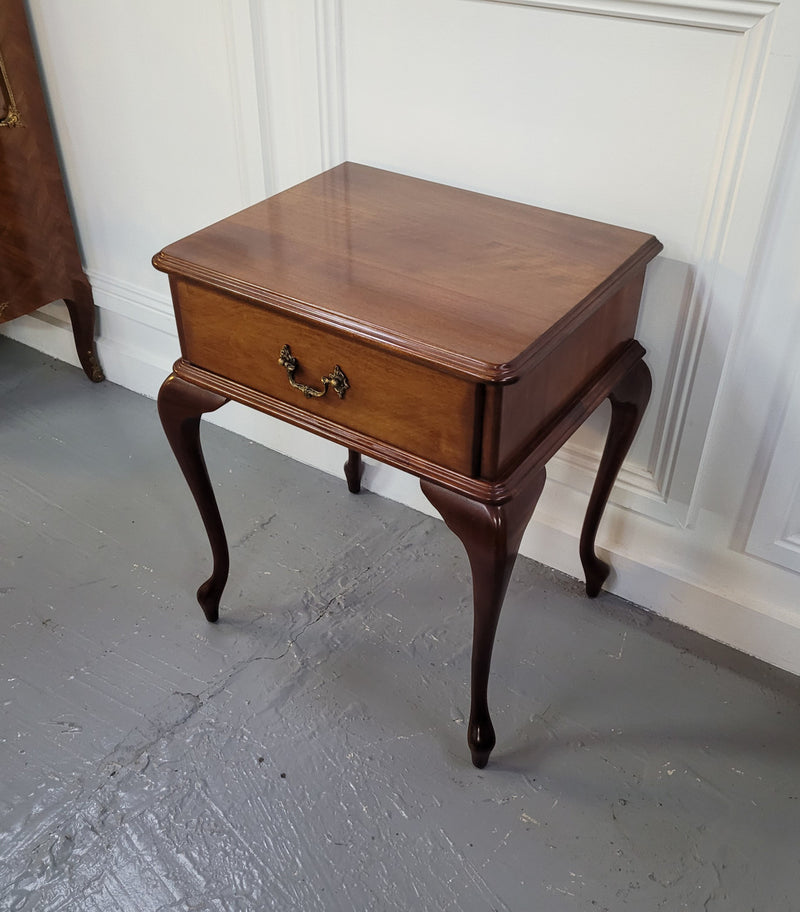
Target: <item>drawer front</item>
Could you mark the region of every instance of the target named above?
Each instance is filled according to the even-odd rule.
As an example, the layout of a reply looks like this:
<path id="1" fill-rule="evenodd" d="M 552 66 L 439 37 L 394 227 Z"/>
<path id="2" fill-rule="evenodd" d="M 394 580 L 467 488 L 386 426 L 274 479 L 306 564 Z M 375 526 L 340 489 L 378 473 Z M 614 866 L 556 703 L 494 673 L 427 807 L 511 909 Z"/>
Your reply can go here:
<path id="1" fill-rule="evenodd" d="M 461 473 L 473 475 L 476 417 L 476 384 L 442 372 L 325 327 L 270 310 L 245 300 L 182 280 L 173 280 L 173 294 L 183 357 L 192 364 L 339 425 Z M 283 346 L 288 345 L 297 364 L 293 380 L 321 392 L 325 388 L 321 378 L 330 376 L 338 364 L 350 384 L 341 399 L 331 384 L 323 397 L 308 397 L 290 383 L 286 367 L 278 363 Z"/>

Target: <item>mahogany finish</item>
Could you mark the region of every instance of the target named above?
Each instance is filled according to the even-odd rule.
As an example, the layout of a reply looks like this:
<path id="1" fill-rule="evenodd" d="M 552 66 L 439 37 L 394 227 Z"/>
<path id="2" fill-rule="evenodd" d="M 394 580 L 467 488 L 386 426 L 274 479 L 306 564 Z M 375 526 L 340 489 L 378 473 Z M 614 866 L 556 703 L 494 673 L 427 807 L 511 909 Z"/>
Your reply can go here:
<path id="1" fill-rule="evenodd" d="M 216 410 L 227 402 L 226 398 L 206 389 L 199 388 L 171 374 L 160 388 L 158 399 L 158 411 L 170 445 L 198 506 L 211 545 L 213 560 L 213 573 L 198 589 L 197 598 L 208 620 L 214 622 L 218 620 L 219 602 L 229 574 L 229 553 L 223 525 L 207 470 L 200 443 L 200 419 L 203 413 Z"/>
<path id="2" fill-rule="evenodd" d="M 467 380 L 420 364 L 414 372 L 407 371 L 408 361 L 342 333 L 294 317 L 256 307 L 243 300 L 204 288 L 196 283 L 175 278 L 172 288 L 184 356 L 188 361 L 295 408 L 299 402 L 304 412 L 318 415 L 464 473 L 471 472 L 473 429 L 475 422 L 475 386 Z M 321 387 L 321 380 L 338 362 L 344 370 L 351 387 L 341 399 L 332 392 L 320 399 L 306 399 L 287 383 L 286 370 L 277 363 L 282 347 L 289 342 L 299 365 L 297 376 L 306 384 Z"/>
<path id="3" fill-rule="evenodd" d="M 489 711 L 487 691 L 492 651 L 500 613 L 521 540 L 544 486 L 546 476 L 544 467 L 537 467 L 526 475 L 517 496 L 501 504 L 486 504 L 426 480 L 421 480 L 421 490 L 442 516 L 449 528 L 459 537 L 467 552 L 473 576 L 473 612 L 474 616 L 471 673 L 471 708 L 468 726 L 468 741 L 474 766 L 484 768 L 495 743 L 495 734 Z"/>
<path id="4" fill-rule="evenodd" d="M 361 456 L 356 450 L 348 449 L 348 458 L 344 465 L 344 470 L 349 492 L 355 494 L 360 493 L 361 487 L 361 480 L 363 473 L 363 466 Z"/>
<path id="5" fill-rule="evenodd" d="M 102 381 L 104 376 L 97 359 L 94 340 L 95 313 L 91 287 L 82 267 L 28 28 L 23 0 L 3 0 L 0 9 L 0 197 L 2 201 L 2 220 L 0 224 L 0 323 L 31 312 L 54 300 L 65 299 L 71 319 L 78 357 L 87 376 L 94 382 Z"/>
<path id="6" fill-rule="evenodd" d="M 633 339 L 646 265 L 662 247 L 652 236 L 357 165 L 348 162 L 169 246 L 154 258 L 154 265 L 169 274 L 182 352 L 158 399 L 163 425 L 199 507 L 213 548 L 214 572 L 197 594 L 208 619 L 215 620 L 228 569 L 227 545 L 199 443 L 199 416 L 232 398 L 348 447 L 345 473 L 350 491 L 359 491 L 363 453 L 420 476 L 423 491 L 464 545 L 473 571 L 474 617 L 471 714 L 468 739 L 475 766 L 484 766 L 496 741 L 486 700 L 491 654 L 501 606 L 522 536 L 544 485 L 546 462 L 604 399 L 610 396 L 614 416 L 580 541 L 589 595 L 596 595 L 609 570 L 593 553 L 596 532 L 612 486 L 638 426 L 650 392 L 649 373 L 641 359 L 645 350 Z"/>
<path id="7" fill-rule="evenodd" d="M 587 509 L 579 545 L 581 562 L 586 576 L 586 592 L 591 597 L 597 596 L 610 571 L 609 566 L 597 557 L 595 551 L 596 534 L 615 479 L 638 429 L 651 394 L 652 382 L 650 371 L 643 361 L 638 361 L 609 394 L 612 409 L 612 413 L 608 435 Z"/>

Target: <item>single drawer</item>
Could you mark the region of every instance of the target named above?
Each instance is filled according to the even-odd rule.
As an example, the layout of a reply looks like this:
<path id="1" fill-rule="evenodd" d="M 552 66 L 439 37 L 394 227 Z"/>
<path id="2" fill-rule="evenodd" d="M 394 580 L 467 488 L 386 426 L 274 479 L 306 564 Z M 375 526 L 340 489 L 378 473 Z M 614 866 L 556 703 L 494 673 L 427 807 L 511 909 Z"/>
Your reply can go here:
<path id="1" fill-rule="evenodd" d="M 478 474 L 480 433 L 476 433 L 476 404 L 479 394 L 478 385 L 331 329 L 186 280 L 173 278 L 173 295 L 183 357 L 192 364 L 292 406 L 465 475 Z M 325 388 L 321 378 L 330 376 L 338 364 L 349 384 L 341 398 L 331 384 L 323 397 L 309 397 L 291 385 L 286 367 L 278 363 L 283 346 L 288 346 L 297 363 L 294 381 L 320 391 Z"/>

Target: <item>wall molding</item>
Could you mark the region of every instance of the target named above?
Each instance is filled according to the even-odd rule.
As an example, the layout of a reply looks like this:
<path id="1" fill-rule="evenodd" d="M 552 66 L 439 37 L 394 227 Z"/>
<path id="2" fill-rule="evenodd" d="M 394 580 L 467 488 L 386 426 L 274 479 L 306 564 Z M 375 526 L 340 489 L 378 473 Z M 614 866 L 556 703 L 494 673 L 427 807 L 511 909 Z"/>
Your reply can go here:
<path id="1" fill-rule="evenodd" d="M 684 26 L 745 33 L 778 7 L 780 0 L 703 0 L 699 3 L 688 0 L 485 0 L 485 2 L 499 2 L 520 6 L 527 6 L 618 18 L 622 18 Z"/>
<path id="2" fill-rule="evenodd" d="M 718 337 L 730 344 L 734 334 L 733 324 L 715 313 L 720 291 L 719 275 L 725 271 L 726 244 L 737 216 L 736 204 L 748 162 L 747 156 L 772 40 L 773 23 L 771 19 L 743 36 L 724 109 L 720 113 L 721 128 L 712 181 L 708 186 L 705 211 L 700 225 L 680 318 L 659 397 L 652 400 L 649 407 L 658 414 L 646 467 L 625 462 L 610 502 L 671 525 L 692 524 L 698 512 L 696 497 L 713 405 L 698 405 L 695 398 L 699 376 L 705 388 L 718 390 L 724 377 L 723 363 L 718 365 L 713 376 L 703 350 L 712 320 Z M 569 443 L 554 457 L 551 476 L 582 491 L 589 491 L 601 455 L 600 451 Z M 741 312 L 747 288 L 744 282 L 724 288 L 734 305 L 731 310 Z M 677 497 L 672 486 L 677 472 L 694 480 L 691 489 Z M 752 236 L 755 268 L 759 255 L 759 225 L 748 226 Z M 706 432 L 690 442 L 686 436 L 690 416 L 695 427 L 706 428 Z"/>
<path id="3" fill-rule="evenodd" d="M 100 311 L 107 310 L 134 321 L 144 326 L 172 336 L 177 340 L 177 331 L 171 299 L 168 294 L 161 294 L 95 270 L 87 270 L 96 303 Z"/>
<path id="4" fill-rule="evenodd" d="M 644 468 L 631 463 L 625 463 L 619 473 L 617 483 L 641 496 L 645 496 L 663 502 L 663 497 L 651 472 Z M 599 453 L 593 449 L 569 442 L 559 452 L 557 456 L 564 464 L 588 473 L 594 478 L 600 461 Z"/>
<path id="5" fill-rule="evenodd" d="M 250 0 L 251 50 L 256 89 L 257 124 L 260 140 L 262 174 L 265 197 L 275 193 L 277 185 L 275 158 L 277 152 L 273 147 L 274 141 L 268 91 L 267 50 L 266 46 L 264 12 L 262 0 Z"/>
<path id="6" fill-rule="evenodd" d="M 322 168 L 326 170 L 344 161 L 346 156 L 346 141 L 342 23 L 341 0 L 315 0 L 316 40 L 321 150 Z"/>
<path id="7" fill-rule="evenodd" d="M 227 57 L 230 93 L 241 200 L 244 207 L 264 197 L 268 186 L 264 163 L 265 157 L 263 147 L 264 133 L 261 127 L 261 111 L 255 50 L 255 37 L 252 7 L 247 4 L 222 2 L 221 11 L 224 24 L 224 35 Z"/>
<path id="8" fill-rule="evenodd" d="M 256 75 L 257 116 L 262 148 L 266 195 L 272 195 L 343 161 L 346 147 L 343 49 L 341 0 L 250 0 L 251 42 L 252 67 Z"/>
<path id="9" fill-rule="evenodd" d="M 775 403 L 780 418 L 779 431 L 775 438 L 769 465 L 746 545 L 746 552 L 800 574 L 800 466 L 796 455 L 800 452 L 800 366 L 795 366 L 793 378 L 787 370 L 785 396 L 782 402 Z"/>
<path id="10" fill-rule="evenodd" d="M 695 424 L 708 428 L 711 420 L 713 402 L 702 415 L 694 402 L 698 378 L 702 375 L 706 390 L 718 390 L 723 377 L 723 364 L 713 367 L 704 357 L 704 344 L 713 321 L 718 345 L 722 338 L 727 347 L 735 330 L 729 316 L 725 318 L 717 304 L 722 293 L 730 297 L 729 313 L 740 312 L 745 291 L 745 281 L 729 281 L 723 286 L 719 278 L 725 270 L 726 245 L 737 216 L 736 206 L 745 173 L 761 87 L 769 58 L 774 23 L 771 19 L 746 34 L 738 53 L 738 63 L 733 78 L 726 107 L 722 114 L 719 147 L 712 172 L 717 178 L 709 187 L 705 214 L 698 234 L 699 242 L 693 261 L 693 278 L 682 332 L 675 341 L 669 371 L 673 381 L 667 385 L 661 407 L 663 416 L 653 441 L 653 475 L 658 489 L 666 499 L 673 501 L 682 522 L 691 523 L 697 512 L 696 498 L 708 433 L 693 445 L 686 445 L 686 429 L 690 413 Z M 681 461 L 682 475 L 695 478 L 689 496 L 675 502 L 671 486 Z M 748 223 L 747 230 L 751 235 L 750 249 L 755 249 L 759 225 Z M 736 276 L 737 268 L 727 268 L 728 276 Z M 748 266 L 737 261 L 737 267 Z"/>

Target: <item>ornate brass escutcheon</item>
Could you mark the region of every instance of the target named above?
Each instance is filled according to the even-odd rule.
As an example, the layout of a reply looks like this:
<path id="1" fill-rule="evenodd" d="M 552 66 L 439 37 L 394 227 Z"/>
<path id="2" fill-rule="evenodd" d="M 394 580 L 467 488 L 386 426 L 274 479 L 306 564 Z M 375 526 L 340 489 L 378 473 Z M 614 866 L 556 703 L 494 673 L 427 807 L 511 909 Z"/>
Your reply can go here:
<path id="1" fill-rule="evenodd" d="M 21 125 L 21 118 L 10 83 L 2 53 L 0 53 L 0 81 L 3 83 L 0 89 L 6 97 L 6 112 L 4 116 L 0 118 L 0 127 L 11 127 Z"/>
<path id="2" fill-rule="evenodd" d="M 340 399 L 344 398 L 345 393 L 350 386 L 346 376 L 338 364 L 334 366 L 330 374 L 322 378 L 323 390 L 318 390 L 294 380 L 294 374 L 298 367 L 297 359 L 292 356 L 290 347 L 287 343 L 282 348 L 277 362 L 286 369 L 290 385 L 301 392 L 308 398 L 317 398 L 325 396 L 329 386 L 336 392 Z"/>

